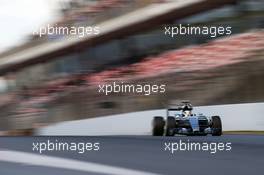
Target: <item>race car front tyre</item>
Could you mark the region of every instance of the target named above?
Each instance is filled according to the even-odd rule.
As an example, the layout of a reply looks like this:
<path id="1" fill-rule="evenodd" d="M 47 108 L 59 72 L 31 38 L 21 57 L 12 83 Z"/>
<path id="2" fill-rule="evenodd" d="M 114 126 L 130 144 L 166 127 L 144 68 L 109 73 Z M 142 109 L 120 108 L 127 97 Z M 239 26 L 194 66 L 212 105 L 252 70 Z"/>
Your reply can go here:
<path id="1" fill-rule="evenodd" d="M 174 136 L 175 135 L 174 130 L 176 127 L 176 121 L 174 117 L 167 117 L 166 128 L 166 136 Z"/>
<path id="2" fill-rule="evenodd" d="M 152 122 L 153 127 L 152 130 L 152 135 L 155 136 L 163 136 L 164 132 L 165 121 L 164 121 L 163 117 L 157 117 L 159 116 L 155 117 L 154 118 Z"/>
<path id="3" fill-rule="evenodd" d="M 221 120 L 219 116 L 212 116 L 212 127 L 211 125 L 212 132 L 212 136 L 221 136 L 222 134 L 222 125 Z"/>

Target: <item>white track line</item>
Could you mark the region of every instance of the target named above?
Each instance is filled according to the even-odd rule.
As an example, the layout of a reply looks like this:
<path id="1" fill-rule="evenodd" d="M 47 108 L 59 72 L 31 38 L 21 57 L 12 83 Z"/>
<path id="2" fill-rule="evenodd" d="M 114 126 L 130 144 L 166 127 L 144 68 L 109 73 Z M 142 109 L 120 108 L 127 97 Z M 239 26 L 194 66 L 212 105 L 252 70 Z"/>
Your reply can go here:
<path id="1" fill-rule="evenodd" d="M 113 175 L 158 175 L 158 174 L 141 171 L 124 168 L 106 165 L 95 163 L 81 161 L 70 159 L 56 157 L 43 155 L 39 155 L 30 153 L 15 151 L 2 150 L 1 152 L 0 150 L 0 161 L 6 162 L 17 163 L 32 165 L 39 166 L 57 168 L 87 172 L 91 172 L 104 174 Z"/>

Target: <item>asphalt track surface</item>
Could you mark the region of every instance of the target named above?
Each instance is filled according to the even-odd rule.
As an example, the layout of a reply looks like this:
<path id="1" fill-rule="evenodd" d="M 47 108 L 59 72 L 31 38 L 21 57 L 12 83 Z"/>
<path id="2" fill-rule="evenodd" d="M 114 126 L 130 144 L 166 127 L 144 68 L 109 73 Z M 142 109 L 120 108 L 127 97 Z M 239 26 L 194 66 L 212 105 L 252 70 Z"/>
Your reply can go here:
<path id="1" fill-rule="evenodd" d="M 84 171 L 80 170 L 37 165 L 29 163 L 24 163 L 5 161 L 8 156 L 3 151 L 20 152 L 32 154 L 39 156 L 48 156 L 70 160 L 77 160 L 83 162 L 90 162 L 102 165 L 125 168 L 126 169 L 156 174 L 163 174 L 172 175 L 179 174 L 224 175 L 230 174 L 235 175 L 264 174 L 264 136 L 250 135 L 224 135 L 220 137 L 205 136 L 189 137 L 182 136 L 170 137 L 134 136 L 113 136 L 91 137 L 0 137 L 0 175 L 84 175 L 116 174 L 105 168 L 108 173 L 103 173 L 99 171 L 89 172 L 90 165 L 86 167 L 88 170 Z M 47 141 L 48 139 L 53 141 L 57 140 L 67 142 L 100 142 L 100 151 L 87 152 L 83 155 L 76 152 L 45 152 L 41 154 L 32 151 L 32 143 L 35 142 Z M 207 143 L 232 142 L 232 151 L 221 151 L 211 154 L 210 151 L 178 151 L 172 154 L 165 150 L 164 142 L 178 143 L 180 139 L 184 142 L 195 142 L 200 143 L 205 142 Z M 29 162 L 34 160 L 26 156 L 22 158 Z M 124 173 L 119 174 L 137 174 L 130 170 Z"/>

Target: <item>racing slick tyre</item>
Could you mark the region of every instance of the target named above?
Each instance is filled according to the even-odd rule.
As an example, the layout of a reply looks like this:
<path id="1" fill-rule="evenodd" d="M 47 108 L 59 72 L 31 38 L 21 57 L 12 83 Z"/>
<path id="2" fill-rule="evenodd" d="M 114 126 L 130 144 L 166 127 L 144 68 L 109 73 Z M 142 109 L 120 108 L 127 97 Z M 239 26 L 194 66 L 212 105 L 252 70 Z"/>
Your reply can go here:
<path id="1" fill-rule="evenodd" d="M 221 120 L 219 116 L 212 116 L 212 127 L 211 125 L 212 132 L 212 136 L 221 136 L 222 134 L 222 125 Z"/>
<path id="2" fill-rule="evenodd" d="M 166 136 L 174 136 L 175 135 L 174 130 L 176 127 L 176 121 L 174 117 L 167 117 L 166 128 Z"/>
<path id="3" fill-rule="evenodd" d="M 155 136 L 163 136 L 164 132 L 165 121 L 164 121 L 163 117 L 154 117 L 152 124 L 153 126 L 152 131 L 152 135 Z"/>

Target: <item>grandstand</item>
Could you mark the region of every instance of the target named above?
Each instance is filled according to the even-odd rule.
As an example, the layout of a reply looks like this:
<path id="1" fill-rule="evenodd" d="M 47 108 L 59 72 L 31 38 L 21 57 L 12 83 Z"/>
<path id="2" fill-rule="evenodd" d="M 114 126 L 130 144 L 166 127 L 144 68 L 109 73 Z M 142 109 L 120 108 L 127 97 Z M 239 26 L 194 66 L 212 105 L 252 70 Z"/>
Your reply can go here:
<path id="1" fill-rule="evenodd" d="M 128 67 L 122 67 L 112 70 L 104 71 L 88 77 L 88 81 L 96 84 L 108 81 L 125 81 L 131 79 L 137 79 L 149 77 L 153 77 L 174 72 L 185 72 L 203 70 L 207 69 L 211 69 L 225 65 L 238 63 L 244 61 L 250 61 L 245 58 L 251 57 L 258 51 L 264 49 L 264 33 L 261 29 L 261 31 L 250 32 L 239 35 L 234 36 L 216 40 L 202 45 L 193 46 L 186 48 L 169 51 L 155 57 L 148 58 L 144 58 L 143 61 L 129 65 Z M 125 72 L 129 72 L 128 74 Z"/>
<path id="2" fill-rule="evenodd" d="M 68 38 L 50 41 L 48 37 L 40 39 L 36 38 L 25 45 L 0 55 L 0 73 L 5 76 L 14 76 L 16 83 L 15 90 L 10 91 L 1 107 L 3 122 L 2 130 L 13 129 L 25 129 L 32 128 L 36 124 L 46 124 L 68 120 L 73 120 L 136 111 L 161 108 L 163 103 L 172 99 L 189 99 L 196 105 L 234 103 L 263 101 L 264 97 L 261 90 L 264 86 L 261 80 L 263 76 L 264 33 L 263 28 L 263 9 L 255 8 L 260 5 L 254 1 L 237 2 L 232 0 L 212 1 L 198 0 L 194 1 L 190 0 L 182 4 L 172 1 L 146 1 L 104 0 L 90 3 L 85 6 L 72 3 L 69 9 L 63 9 L 64 16 L 57 23 L 61 25 L 74 24 L 78 25 L 97 24 L 103 29 L 98 37 L 88 37 L 84 39 Z M 217 37 L 213 39 L 206 36 L 191 36 L 172 38 L 165 38 L 163 28 L 164 24 L 177 24 L 179 23 L 189 23 L 197 25 L 231 25 L 233 29 L 233 35 L 224 37 Z M 97 93 L 99 84 L 113 81 L 139 83 L 153 82 L 166 84 L 166 94 L 157 94 L 149 96 L 144 96 L 132 94 L 111 94 L 107 96 Z M 252 21 L 250 25 L 244 25 L 248 20 Z M 149 14 L 141 18 L 142 14 Z M 33 47 L 31 43 L 37 43 Z M 253 86 L 255 91 L 251 92 Z M 107 11 L 105 15 L 101 13 Z"/>

